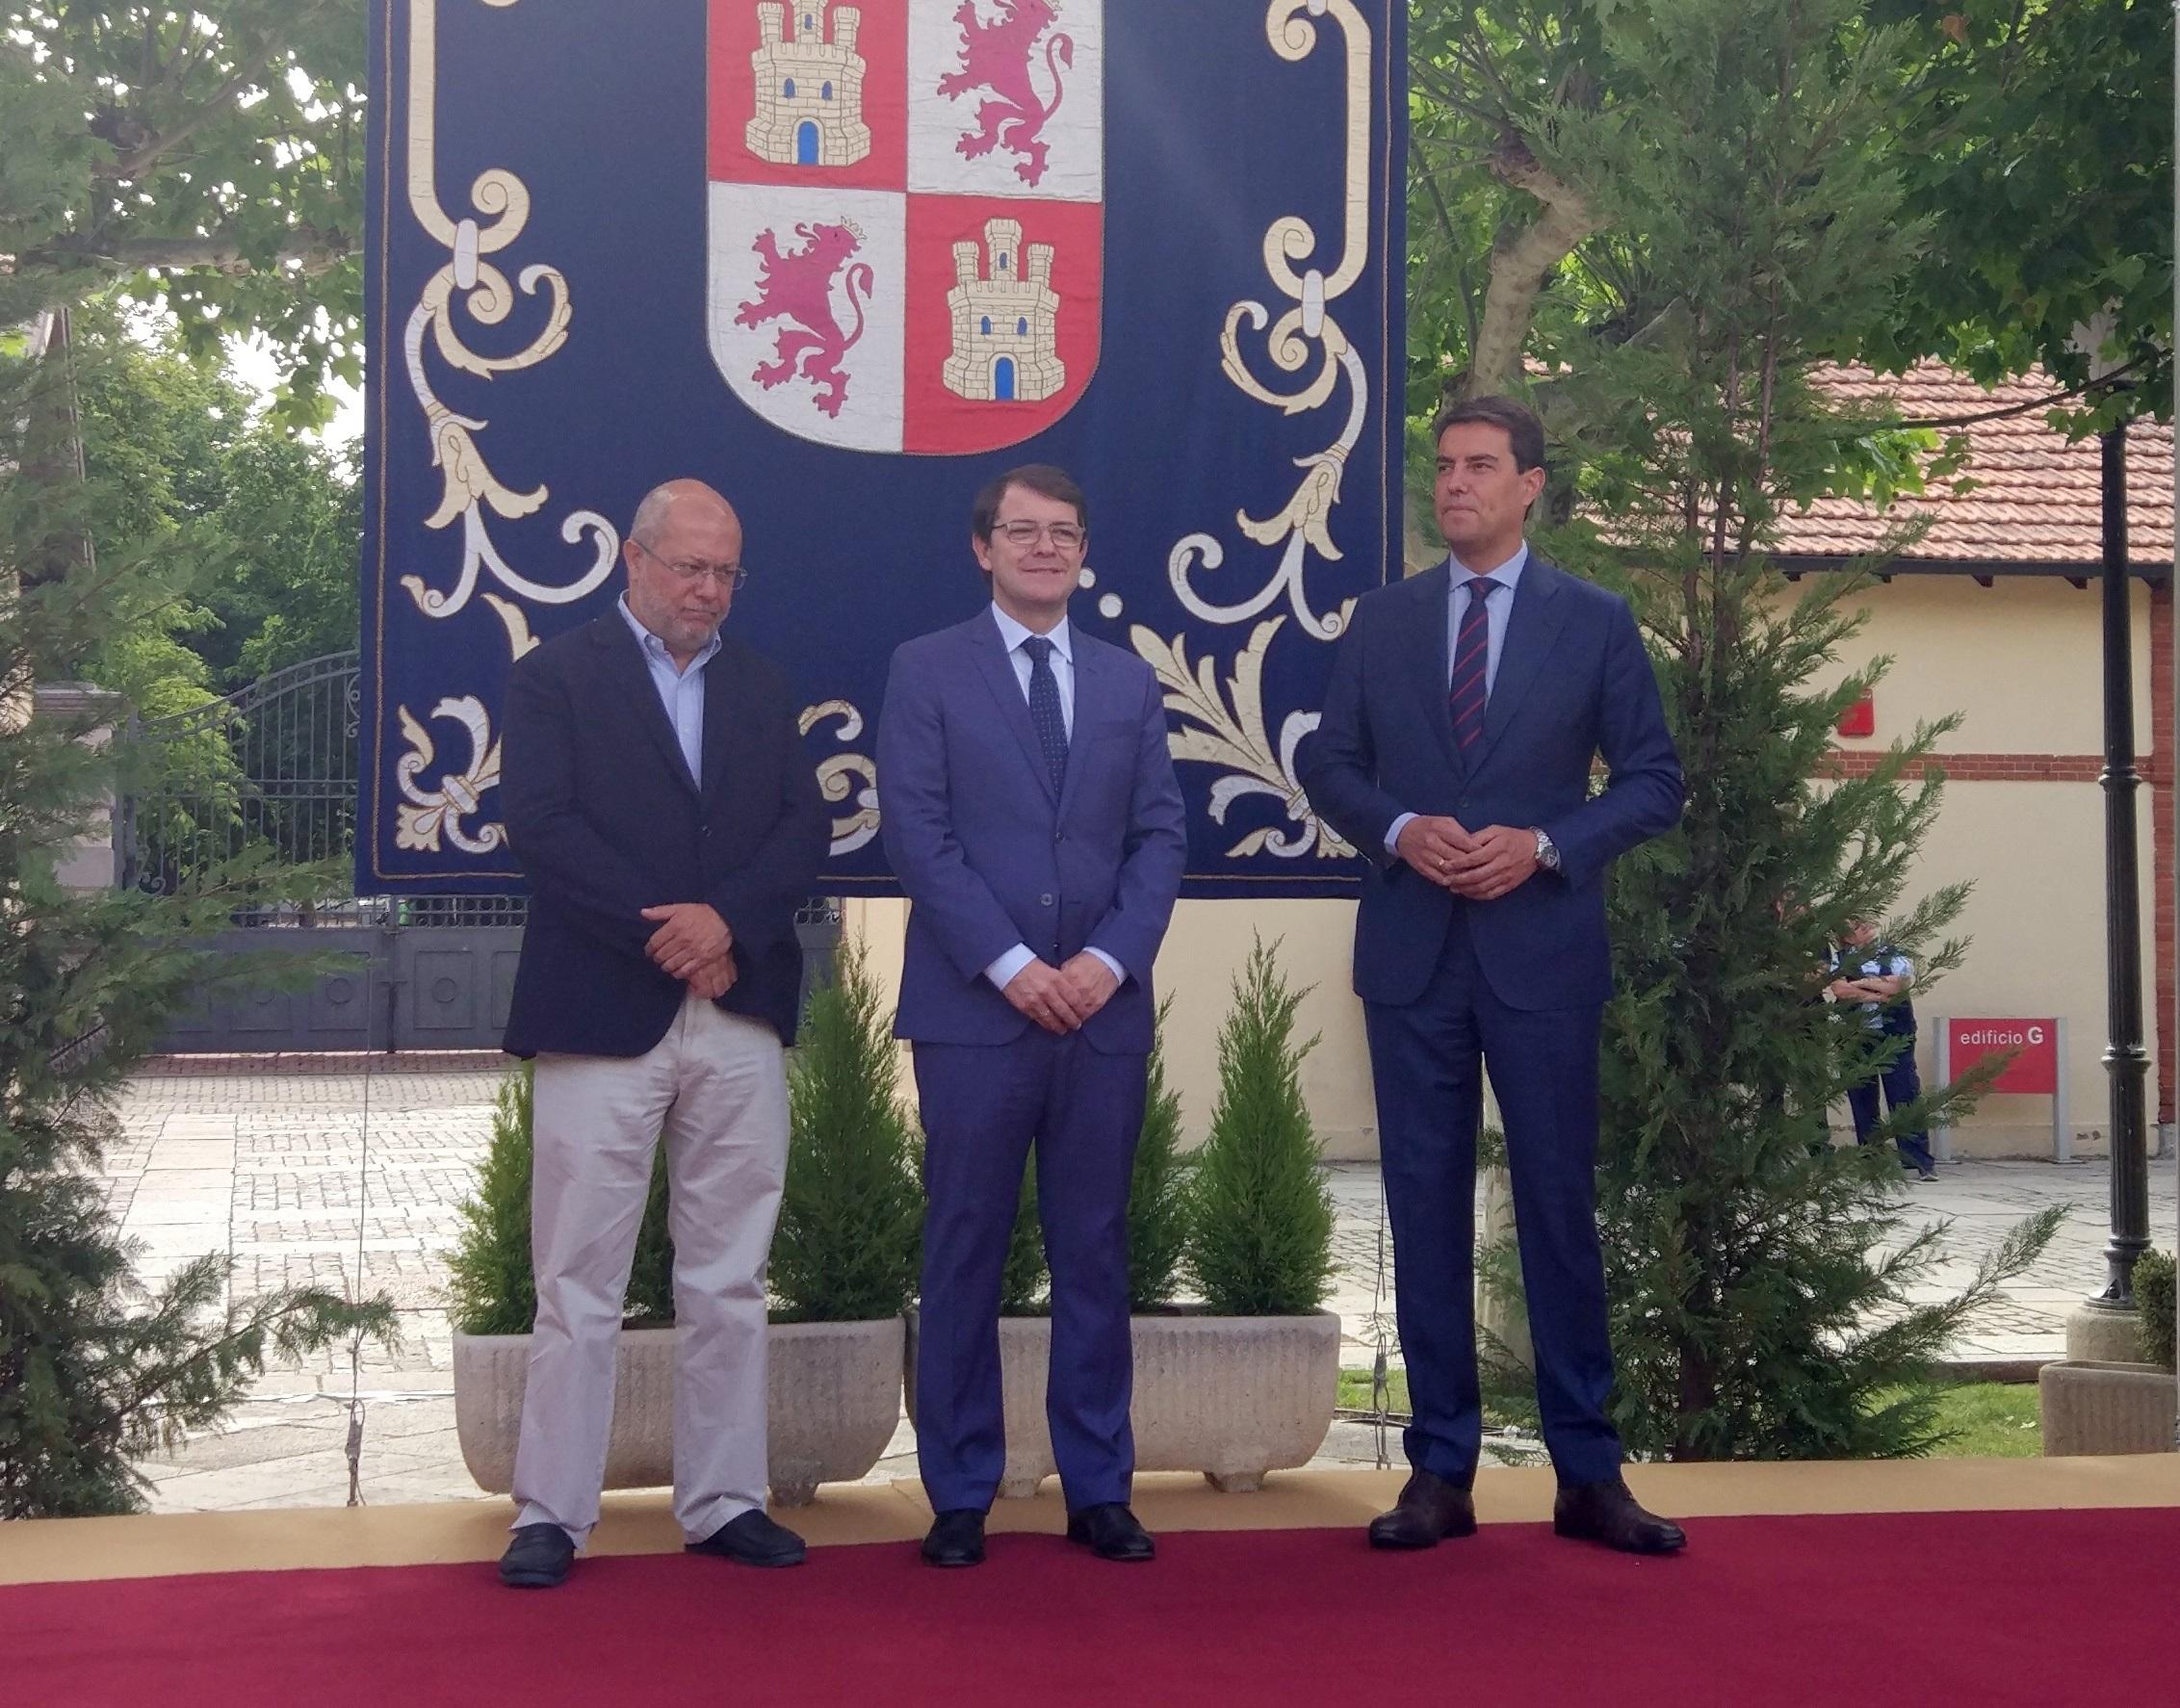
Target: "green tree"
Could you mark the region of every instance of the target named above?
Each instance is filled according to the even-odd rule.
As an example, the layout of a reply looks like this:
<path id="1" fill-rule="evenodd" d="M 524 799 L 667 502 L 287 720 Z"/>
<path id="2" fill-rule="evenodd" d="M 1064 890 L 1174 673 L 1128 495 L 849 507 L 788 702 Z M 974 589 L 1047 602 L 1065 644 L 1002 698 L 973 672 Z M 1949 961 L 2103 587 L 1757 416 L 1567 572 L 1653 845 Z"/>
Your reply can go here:
<path id="1" fill-rule="evenodd" d="M 1149 1058 L 1145 1116 L 1132 1164 L 1128 1217 L 1130 1306 L 1138 1312 L 1169 1304 L 1178 1286 L 1187 1240 L 1190 1168 L 1181 1152 L 1181 1107 L 1178 1092 L 1168 1082 L 1164 1049 L 1165 1023 L 1173 999 L 1169 996 L 1159 1004 L 1154 1048 Z"/>
<path id="2" fill-rule="evenodd" d="M 210 558 L 191 554 L 186 536 L 166 551 L 102 554 L 94 568 L 25 590 L 0 582 L 0 1517 L 118 1513 L 143 1505 L 136 1459 L 183 1431 L 217 1424 L 272 1357 L 299 1355 L 358 1334 L 392 1335 L 393 1312 L 382 1299 L 355 1305 L 318 1288 L 235 1296 L 226 1258 L 207 1255 L 152 1291 L 138 1284 L 94 1175 L 115 1129 L 115 1094 L 178 1007 L 267 970 L 192 950 L 236 908 L 283 900 L 280 877 L 249 863 L 195 877 L 169 895 L 65 890 L 58 867 L 105 793 L 124 783 L 124 755 L 88 739 L 90 719 L 36 714 L 34 686 L 88 654 L 98 632 L 181 598 Z M 65 382 L 51 365 L 0 354 L 0 561 L 10 541 L 84 530 L 89 516 L 117 497 L 100 484 L 55 484 L 24 476 L 55 455 L 46 432 L 66 419 L 39 390 Z"/>
<path id="3" fill-rule="evenodd" d="M 863 1320 L 899 1315 L 916 1290 L 921 1260 L 922 1203 L 917 1172 L 918 1131 L 896 1096 L 896 1049 L 881 996 L 861 944 L 844 939 L 837 951 L 834 982 L 813 990 L 790 1073 L 791 1136 L 786 1187 L 771 1256 L 771 1284 L 786 1320 Z"/>
<path id="4" fill-rule="evenodd" d="M 209 368 L 226 336 L 253 329 L 268 340 L 290 373 L 285 410 L 296 421 L 323 418 L 329 375 L 359 384 L 366 8 L 364 0 L 198 0 L 191 6 L 72 3 L 0 6 L 0 327 L 100 297 L 117 285 L 162 301 L 174 314 L 187 349 Z"/>
<path id="5" fill-rule="evenodd" d="M 1860 354 L 1884 371 L 1933 355 L 1989 384 L 2038 364 L 2066 391 L 2089 386 L 2094 355 L 2120 369 L 2126 383 L 2058 402 L 2082 427 L 2100 427 L 2133 415 L 2171 416 L 2173 343 L 2173 24 L 2171 7 L 2149 0 L 2030 0 L 1995 10 L 1953 9 L 1877 0 L 1871 16 L 1907 25 L 1916 46 L 1891 152 L 1908 219 L 1927 223 L 1931 238 L 1902 275 L 1891 310 L 1863 328 Z M 2103 350 L 2084 349 L 2077 334 L 2104 316 Z"/>
<path id="6" fill-rule="evenodd" d="M 86 472 L 117 497 L 97 517 L 91 542 L 99 550 L 132 550 L 168 540 L 177 530 L 194 529 L 225 554 L 221 572 L 149 622 L 108 632 L 88 670 L 100 685 L 123 692 L 146 718 L 181 712 L 283 667 L 357 645 L 356 553 L 360 539 L 360 486 L 353 461 L 274 422 L 226 367 L 200 366 L 183 348 L 170 325 L 117 303 L 100 302 L 75 317 L 79 411 Z"/>
<path id="7" fill-rule="evenodd" d="M 1258 940 L 1233 984 L 1233 1000 L 1220 1033 L 1220 1089 L 1206 1142 L 1196 1154 L 1189 1204 L 1188 1267 L 1210 1310 L 1223 1315 L 1299 1315 L 1317 1307 L 1331 1285 L 1334 1211 L 1299 1080 L 1300 1063 L 1317 1040 L 1295 1041 L 1295 1015 L 1306 991 L 1289 987 L 1278 964 L 1276 947 Z"/>
<path id="8" fill-rule="evenodd" d="M 2038 362 L 2069 389 L 2089 377 L 2076 328 L 2112 310 L 2108 357 L 2124 365 L 2130 390 L 2094 394 L 2082 412 L 2086 425 L 2172 408 L 2172 61 L 2170 10 L 2151 0 L 2034 0 L 1985 12 L 1906 0 L 1868 0 L 1832 17 L 1831 50 L 1846 70 L 1871 39 L 1886 40 L 1881 153 L 1906 222 L 1924 238 L 1864 320 L 1833 329 L 1832 358 L 1863 358 L 1887 371 L 1935 355 L 1989 383 Z M 1661 335 L 1639 283 L 1648 234 L 1646 212 L 1569 165 L 1560 141 L 1596 116 L 1632 109 L 1632 122 L 1648 123 L 1658 44 L 1699 31 L 1703 0 L 1517 0 L 1511 7 L 1414 7 L 1410 27 L 1410 419 L 1419 427 L 1448 389 L 1460 395 L 1520 389 L 1524 359 L 1560 371 L 1599 335 L 1617 343 Z M 1687 65 L 1688 73 L 1730 95 L 1754 72 L 1747 64 Z M 1413 467 L 1420 474 L 1428 448 L 1412 432 Z M 1552 419 L 1552 386 L 1538 399 Z"/>
<path id="9" fill-rule="evenodd" d="M 1852 918 L 1893 914 L 1939 802 L 1939 775 L 1908 785 L 1950 722 L 1919 728 L 1860 780 L 1824 777 L 1832 723 L 1883 663 L 1825 693 L 1811 682 L 1856 632 L 1854 577 L 1825 578 L 1793 594 L 1764 556 L 1786 507 L 1835 485 L 1870 423 L 1846 417 L 1811 384 L 1811 369 L 1886 310 L 1924 241 L 1893 158 L 1894 105 L 1916 47 L 1907 31 L 1870 29 L 1855 0 L 1675 0 L 1613 14 L 1621 100 L 1558 129 L 1551 164 L 1640 234 L 1640 261 L 1615 289 L 1605 325 L 1654 328 L 1652 336 L 1593 342 L 1564 394 L 1585 424 L 1580 486 L 1598 522 L 1577 522 L 1554 541 L 1560 555 L 1626 584 L 1650 637 L 1690 794 L 1678 828 L 1618 864 L 1610 895 L 1617 994 L 1607 1009 L 1599 1195 L 1620 1375 L 1614 1416 L 1635 1453 L 1674 1458 L 1869 1456 L 1925 1451 L 1934 1439 L 1932 1362 L 1964 1320 L 2040 1250 L 2057 1218 L 2033 1218 L 2004 1239 L 1959 1294 L 1923 1304 L 1937 1230 L 1907 1233 L 1899 1167 L 1888 1146 L 1834 1151 L 1813 1132 L 1823 1108 L 1866 1070 L 1859 1032 L 1817 1001 L 1822 947 Z M 1962 945 L 1942 936 L 1966 895 L 1953 883 L 1897 915 L 1888 935 L 1916 952 L 1924 985 L 1959 961 Z M 1960 1109 L 1976 1086 L 1938 1087 L 1886 1128 Z"/>

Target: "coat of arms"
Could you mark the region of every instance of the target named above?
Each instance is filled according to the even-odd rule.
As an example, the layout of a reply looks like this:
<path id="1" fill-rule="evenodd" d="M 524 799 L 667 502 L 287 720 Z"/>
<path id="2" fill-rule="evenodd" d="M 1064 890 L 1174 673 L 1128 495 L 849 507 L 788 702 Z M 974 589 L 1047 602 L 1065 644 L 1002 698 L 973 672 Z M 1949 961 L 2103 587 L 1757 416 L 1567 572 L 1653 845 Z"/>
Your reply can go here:
<path id="1" fill-rule="evenodd" d="M 866 451 L 959 453 L 993 449 L 1033 436 L 1070 408 L 1097 365 L 1103 299 L 1103 2 L 1089 0 L 711 0 L 709 337 L 716 363 L 738 396 L 769 424 L 802 437 Z"/>

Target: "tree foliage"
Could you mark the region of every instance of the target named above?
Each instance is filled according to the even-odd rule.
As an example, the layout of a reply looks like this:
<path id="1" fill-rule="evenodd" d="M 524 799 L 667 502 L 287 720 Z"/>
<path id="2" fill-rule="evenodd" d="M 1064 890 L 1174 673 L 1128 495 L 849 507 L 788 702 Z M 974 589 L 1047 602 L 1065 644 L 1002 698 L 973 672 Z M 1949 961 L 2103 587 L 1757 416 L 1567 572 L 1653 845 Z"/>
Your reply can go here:
<path id="1" fill-rule="evenodd" d="M 1148 1063 L 1145 1115 L 1132 1164 L 1128 1214 L 1129 1303 L 1136 1312 L 1168 1305 L 1178 1287 L 1186 1246 L 1191 1166 L 1181 1152 L 1181 1106 L 1179 1095 L 1168 1080 L 1164 1049 L 1165 1024 L 1172 998 L 1159 1003 L 1155 1040 Z"/>
<path id="2" fill-rule="evenodd" d="M 1188 1267 L 1210 1311 L 1223 1315 L 1298 1315 L 1321 1304 L 1331 1283 L 1334 1212 L 1300 1082 L 1300 1063 L 1317 1040 L 1296 1041 L 1294 1017 L 1307 991 L 1291 988 L 1279 967 L 1276 947 L 1258 940 L 1234 981 L 1233 1003 L 1221 1027 L 1219 1052 L 1220 1088 L 1206 1141 L 1196 1155 L 1189 1203 Z"/>
<path id="3" fill-rule="evenodd" d="M 272 1357 L 294 1357 L 358 1334 L 391 1335 L 394 1316 L 383 1299 L 354 1304 L 320 1288 L 235 1295 L 226 1258 L 209 1254 L 153 1290 L 139 1284 L 95 1172 L 116 1132 L 116 1095 L 178 1008 L 268 972 L 259 958 L 218 958 L 194 949 L 238 908 L 274 904 L 294 894 L 291 877 L 250 862 L 198 874 L 169 894 L 65 889 L 60 866 L 126 775 L 130 755 L 91 738 L 102 712 L 39 714 L 34 685 L 66 676 L 112 623 L 137 621 L 180 598 L 218 557 L 184 533 L 158 549 L 105 554 L 78 574 L 24 589 L 0 581 L 0 1517 L 130 1512 L 143 1504 L 135 1460 L 184 1430 L 216 1426 Z M 106 483 L 47 482 L 21 473 L 50 464 L 55 446 L 39 437 L 65 419 L 39 393 L 65 380 L 51 364 L 0 355 L 0 561 L 12 542 L 80 533 L 116 495 Z"/>
<path id="4" fill-rule="evenodd" d="M 2077 326 L 2112 310 L 2108 359 L 2123 365 L 2131 389 L 2073 403 L 2085 424 L 2172 409 L 2172 65 L 2170 11 L 2152 0 L 2034 0 L 1985 13 L 1899 0 L 1828 9 L 1825 76 L 1867 76 L 1871 42 L 1884 42 L 1875 152 L 1896 184 L 1903 225 L 1918 234 L 1908 265 L 1883 268 L 1887 289 L 1816 354 L 1897 370 L 1921 357 L 1944 358 L 1987 383 L 2039 364 L 2068 390 L 2089 379 L 2089 357 L 2074 346 Z M 1700 34 L 1707 0 L 1517 0 L 1513 6 L 1416 8 L 1410 33 L 1411 82 L 1409 413 L 1418 427 L 1444 394 L 1521 389 L 1524 361 L 1550 374 L 1578 366 L 1594 339 L 1619 345 L 1664 331 L 1646 317 L 1641 276 L 1653 235 L 1645 211 L 1621 200 L 1614 185 L 1571 169 L 1565 139 L 1608 115 L 1661 135 L 1675 91 L 1655 89 L 1660 45 Z M 1739 62 L 1679 67 L 1730 101 L 1762 68 Z M 1412 467 L 1420 475 L 1426 450 L 1412 432 Z"/>
<path id="5" fill-rule="evenodd" d="M 771 1256 L 771 1284 L 785 1320 L 864 1320 L 899 1315 L 915 1292 L 921 1264 L 922 1203 L 917 1170 L 920 1133 L 896 1095 L 897 1057 L 882 997 L 860 943 L 844 938 L 836 952 L 836 978 L 813 991 L 790 1074 L 791 1135 L 786 1190 Z"/>
<path id="6" fill-rule="evenodd" d="M 1857 1015 L 1841 1023 L 1820 999 L 1819 960 L 1849 919 L 1893 917 L 1887 936 L 1915 953 L 1923 986 L 1959 962 L 1963 945 L 1944 937 L 1967 888 L 1940 883 L 1904 911 L 1898 904 L 1940 800 L 1933 748 L 1951 722 L 1922 726 L 1860 778 L 1826 775 L 1833 723 L 1884 668 L 1882 660 L 1828 692 L 1813 683 L 1858 628 L 1854 576 L 1787 587 L 1765 556 L 1787 507 L 1834 484 L 1845 448 L 1868 431 L 1811 384 L 1811 370 L 1889 306 L 1925 243 L 1893 151 L 1894 102 L 1916 49 L 1909 31 L 1870 29 L 1855 0 L 1676 0 L 1615 13 L 1616 77 L 1626 98 L 1558 127 L 1551 167 L 1616 212 L 1641 247 L 1605 295 L 1609 324 L 1644 332 L 1594 340 L 1560 388 L 1564 420 L 1574 420 L 1584 514 L 1552 540 L 1556 555 L 1626 586 L 1649 636 L 1690 793 L 1676 830 L 1619 863 L 1610 894 L 1617 993 L 1607 1010 L 1599 1198 L 1620 1373 L 1615 1417 L 1634 1452 L 1683 1459 L 1910 1454 L 1933 1442 L 1931 1363 L 1961 1323 L 2042 1248 L 2053 1217 L 2017 1227 L 1958 1295 L 1926 1304 L 1937 1230 L 1908 1231 L 1899 1165 L 1888 1146 L 1835 1151 L 1822 1138 L 1823 1109 L 1868 1070 Z M 1883 1130 L 1959 1111 L 1974 1082 L 1936 1088 Z"/>
<path id="7" fill-rule="evenodd" d="M 363 0 L 196 0 L 189 6 L 38 0 L 0 7 L 0 327 L 100 296 L 117 284 L 162 300 L 174 314 L 187 349 L 211 367 L 226 335 L 254 328 L 280 353 L 292 380 L 283 407 L 294 421 L 323 419 L 329 376 L 359 384 L 366 5 Z"/>
<path id="8" fill-rule="evenodd" d="M 2086 427 L 2139 414 L 2171 417 L 2173 321 L 2173 20 L 2170 7 L 2152 0 L 2025 0 L 2006 8 L 1959 10 L 1877 0 L 1871 17 L 1911 23 L 1917 52 L 1904 78 L 1893 146 L 1907 218 L 1926 223 L 1931 237 L 1903 277 L 1889 314 L 1869 323 L 1860 352 L 1882 369 L 1895 370 L 1921 356 L 1937 356 L 1986 384 L 2037 364 L 2069 391 L 2089 385 L 2094 357 L 2123 372 L 2126 386 L 2065 401 L 2063 410 Z M 2103 349 L 2084 348 L 2079 332 L 2105 316 Z"/>

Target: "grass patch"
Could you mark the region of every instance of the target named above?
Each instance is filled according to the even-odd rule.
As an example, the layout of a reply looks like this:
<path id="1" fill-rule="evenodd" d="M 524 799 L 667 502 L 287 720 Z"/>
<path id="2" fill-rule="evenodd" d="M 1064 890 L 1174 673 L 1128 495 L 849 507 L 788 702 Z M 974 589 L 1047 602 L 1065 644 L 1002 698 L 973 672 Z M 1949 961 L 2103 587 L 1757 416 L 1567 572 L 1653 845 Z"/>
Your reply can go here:
<path id="1" fill-rule="evenodd" d="M 2034 1458 L 2042 1453 L 2037 1390 L 2032 1384 L 1966 1383 L 1945 1389 L 1936 1410 L 1939 1425 L 1954 1436 L 1933 1450 L 1933 1458 Z M 1368 1410 L 1372 1406 L 1370 1373 L 1365 1369 L 1341 1369 L 1337 1405 L 1343 1410 Z M 1410 1409 L 1406 1372 L 1394 1369 L 1388 1374 L 1388 1410 L 1404 1413 Z"/>
<path id="2" fill-rule="evenodd" d="M 1937 1414 L 1940 1425 L 1955 1436 L 1935 1449 L 1933 1458 L 2034 1458 L 2042 1454 L 2037 1386 L 2033 1384 L 1966 1383 L 1947 1389 L 1940 1398 Z"/>

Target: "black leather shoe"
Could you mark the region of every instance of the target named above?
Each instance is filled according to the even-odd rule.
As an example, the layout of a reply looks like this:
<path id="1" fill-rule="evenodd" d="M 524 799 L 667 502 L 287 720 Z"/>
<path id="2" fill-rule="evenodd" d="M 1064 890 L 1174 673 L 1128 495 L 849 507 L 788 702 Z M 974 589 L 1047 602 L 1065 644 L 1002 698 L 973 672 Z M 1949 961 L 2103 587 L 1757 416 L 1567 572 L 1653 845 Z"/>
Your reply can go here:
<path id="1" fill-rule="evenodd" d="M 1069 1513 L 1067 1534 L 1068 1540 L 1089 1547 L 1102 1559 L 1123 1563 L 1148 1562 L 1155 1556 L 1155 1543 L 1126 1504 L 1110 1503 Z"/>
<path id="2" fill-rule="evenodd" d="M 558 1586 L 567 1576 L 577 1546 L 560 1525 L 552 1523 L 534 1523 L 517 1528 L 498 1566 L 502 1583 L 517 1588 L 545 1588 Z"/>
<path id="3" fill-rule="evenodd" d="M 981 1564 L 985 1558 L 984 1529 L 986 1514 L 976 1509 L 954 1509 L 938 1513 L 921 1545 L 921 1558 L 926 1564 L 943 1567 L 965 1567 Z"/>
<path id="4" fill-rule="evenodd" d="M 1371 1546 L 1388 1549 L 1420 1549 L 1434 1546 L 1441 1540 L 1472 1536 L 1477 1528 L 1469 1488 L 1417 1468 L 1412 1472 L 1393 1508 L 1372 1519 L 1367 1530 Z"/>
<path id="5" fill-rule="evenodd" d="M 1622 1478 L 1575 1487 L 1562 1487 L 1555 1501 L 1554 1532 L 1561 1537 L 1595 1541 L 1618 1550 L 1640 1555 L 1660 1555 L 1680 1552 L 1687 1540 L 1679 1525 L 1643 1510 Z"/>
<path id="6" fill-rule="evenodd" d="M 700 1541 L 687 1545 L 687 1551 L 723 1558 L 741 1564 L 763 1567 L 782 1567 L 802 1565 L 807 1555 L 802 1538 L 772 1520 L 762 1509 L 752 1509 L 741 1514 Z"/>

